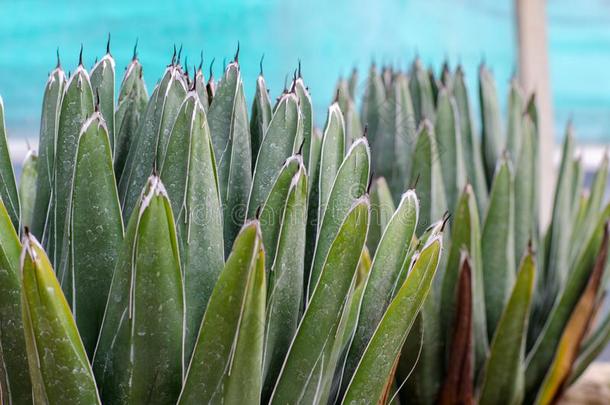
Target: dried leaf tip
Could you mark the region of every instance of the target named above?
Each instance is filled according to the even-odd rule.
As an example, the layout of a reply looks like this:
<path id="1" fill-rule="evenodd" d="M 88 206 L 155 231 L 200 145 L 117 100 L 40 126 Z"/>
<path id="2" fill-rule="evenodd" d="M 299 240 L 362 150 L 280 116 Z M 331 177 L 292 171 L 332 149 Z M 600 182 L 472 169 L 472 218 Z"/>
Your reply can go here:
<path id="1" fill-rule="evenodd" d="M 238 39 L 237 43 L 237 47 L 236 52 L 234 57 L 234 61 L 235 63 L 239 63 L 239 57 L 240 47 L 240 43 Z"/>
<path id="2" fill-rule="evenodd" d="M 110 31 L 108 34 L 106 48 L 106 53 L 107 55 L 111 55 L 110 48 L 111 36 Z"/>
<path id="3" fill-rule="evenodd" d="M 264 53 L 263 53 L 259 62 L 259 66 L 260 70 L 259 75 L 262 76 L 263 76 L 263 63 L 265 55 Z"/>
<path id="4" fill-rule="evenodd" d="M 83 44 L 81 44 L 80 48 L 79 57 L 79 61 L 78 65 L 81 66 L 83 66 Z"/>
<path id="5" fill-rule="evenodd" d="M 138 40 L 140 39 L 136 38 L 135 44 L 133 50 L 132 61 L 136 61 L 137 59 L 137 54 Z"/>

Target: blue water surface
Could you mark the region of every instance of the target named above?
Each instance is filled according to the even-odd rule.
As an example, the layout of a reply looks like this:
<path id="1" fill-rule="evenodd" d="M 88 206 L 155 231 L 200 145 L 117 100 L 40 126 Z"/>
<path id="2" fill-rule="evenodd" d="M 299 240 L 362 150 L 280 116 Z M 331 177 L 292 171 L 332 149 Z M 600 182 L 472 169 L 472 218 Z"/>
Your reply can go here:
<path id="1" fill-rule="evenodd" d="M 238 41 L 242 44 L 240 56 L 247 96 L 252 96 L 261 54 L 265 54 L 264 69 L 272 94 L 277 96 L 282 89 L 286 75 L 291 75 L 298 60 L 302 60 L 303 74 L 314 99 L 317 126 L 323 125 L 326 107 L 331 100 L 336 78 L 357 66 L 363 77 L 371 60 L 406 68 L 416 53 L 427 64 L 439 68 L 444 59 L 464 65 L 471 86 L 472 96 L 476 96 L 476 69 L 483 59 L 491 68 L 496 76 L 503 106 L 508 82 L 516 66 L 516 37 L 511 0 L 312 0 L 306 1 L 284 0 L 167 1 L 153 0 L 140 1 L 108 0 L 98 2 L 29 0 L 21 1 L 0 1 L 0 95 L 4 98 L 7 124 L 12 137 L 37 138 L 42 92 L 48 73 L 55 66 L 55 51 L 59 47 L 64 67 L 72 71 L 77 63 L 79 46 L 84 43 L 84 59 L 87 66 L 104 53 L 107 34 L 112 34 L 112 52 L 117 61 L 117 72 L 120 76 L 131 57 L 134 42 L 139 39 L 138 53 L 145 68 L 145 78 L 150 90 L 170 60 L 174 44 L 182 44 L 191 64 L 197 64 L 202 50 L 206 67 L 215 58 L 214 73 L 219 77 L 224 59 L 231 60 Z M 550 0 L 548 13 L 553 94 L 558 134 L 570 114 L 574 114 L 579 140 L 594 142 L 610 140 L 610 34 L 610 6 L 607 0 Z"/>

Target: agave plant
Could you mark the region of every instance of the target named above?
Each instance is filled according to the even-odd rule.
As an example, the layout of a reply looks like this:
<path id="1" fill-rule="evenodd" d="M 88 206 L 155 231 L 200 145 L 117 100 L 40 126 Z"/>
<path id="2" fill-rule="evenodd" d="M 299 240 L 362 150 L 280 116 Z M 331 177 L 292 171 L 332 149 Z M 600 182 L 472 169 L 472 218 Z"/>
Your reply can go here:
<path id="1" fill-rule="evenodd" d="M 534 101 L 526 104 L 515 86 L 511 95 L 508 136 L 501 136 L 500 114 L 490 74 L 481 73 L 483 138 L 475 137 L 463 75 L 445 68 L 439 80 L 416 63 L 411 73 L 371 69 L 359 114 L 356 104 L 357 73 L 340 82 L 322 132 L 315 130 L 312 101 L 299 68 L 292 82 L 272 106 L 261 67 L 250 109 L 247 105 L 237 52 L 217 83 L 211 72 L 206 83 L 201 63 L 190 72 L 177 50 L 149 98 L 135 49 L 115 98 L 115 63 L 108 44 L 106 53 L 89 72 L 82 63 L 67 78 L 59 62 L 49 77 L 44 94 L 38 157 L 33 153 L 25 160 L 18 188 L 8 154 L 3 118 L 0 128 L 0 263 L 0 331 L 3 403 L 93 404 L 306 403 L 551 403 L 585 368 L 610 338 L 610 320 L 594 323 L 606 285 L 607 221 L 610 209 L 601 210 L 607 167 L 604 161 L 589 195 L 580 197 L 582 171 L 573 158 L 572 137 L 566 141 L 552 222 L 547 233 L 539 232 L 536 210 L 536 129 Z"/>

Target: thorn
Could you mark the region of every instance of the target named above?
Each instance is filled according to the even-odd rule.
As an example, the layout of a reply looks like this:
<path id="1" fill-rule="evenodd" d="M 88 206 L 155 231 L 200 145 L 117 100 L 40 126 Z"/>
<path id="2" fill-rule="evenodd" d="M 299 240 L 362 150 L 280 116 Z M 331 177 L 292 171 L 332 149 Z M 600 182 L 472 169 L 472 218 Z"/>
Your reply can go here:
<path id="1" fill-rule="evenodd" d="M 375 174 L 373 170 L 372 170 L 370 174 L 370 175 L 366 191 L 366 194 L 370 194 L 370 190 L 371 190 L 374 177 Z"/>
<path id="2" fill-rule="evenodd" d="M 136 38 L 135 44 L 133 49 L 133 53 L 132 60 L 133 61 L 137 60 L 137 52 L 138 42 L 138 38 Z"/>
<path id="3" fill-rule="evenodd" d="M 209 69 L 209 80 L 212 80 L 213 76 L 213 67 L 215 60 L 215 58 L 213 58 L 210 64 Z"/>
<path id="4" fill-rule="evenodd" d="M 178 51 L 177 58 L 177 65 L 180 65 L 181 55 L 183 47 L 182 43 Z"/>
<path id="5" fill-rule="evenodd" d="M 368 123 L 365 123 L 363 133 L 363 137 L 366 138 L 367 138 L 368 134 Z"/>
<path id="6" fill-rule="evenodd" d="M 176 45 L 174 43 L 173 49 L 173 53 L 171 61 L 170 66 L 173 66 L 175 63 L 177 51 L 176 49 Z"/>
<path id="7" fill-rule="evenodd" d="M 240 50 L 240 43 L 241 42 L 237 41 L 237 48 L 234 58 L 234 62 L 237 63 L 238 63 L 239 54 Z"/>
<path id="8" fill-rule="evenodd" d="M 195 72 L 194 77 L 192 82 L 192 86 L 190 90 L 192 91 L 196 91 L 196 82 L 197 82 L 196 78 L 196 74 Z"/>
<path id="9" fill-rule="evenodd" d="M 109 31 L 108 35 L 106 47 L 106 54 L 111 55 L 110 48 L 111 35 Z"/>
<path id="10" fill-rule="evenodd" d="M 226 70 L 226 57 L 224 57 L 223 60 L 223 72 L 227 71 Z"/>
<path id="11" fill-rule="evenodd" d="M 301 60 L 299 57 L 298 62 L 298 78 L 302 78 L 301 64 Z"/>
<path id="12" fill-rule="evenodd" d="M 61 63 L 60 58 L 59 47 L 57 47 L 56 53 L 57 59 L 57 63 L 56 67 L 57 69 L 61 68 Z"/>
<path id="13" fill-rule="evenodd" d="M 340 87 L 337 87 L 335 97 L 333 103 L 337 103 L 339 102 L 340 94 Z"/>
<path id="14" fill-rule="evenodd" d="M 185 56 L 185 72 L 188 77 L 188 56 Z"/>
<path id="15" fill-rule="evenodd" d="M 419 181 L 420 177 L 420 173 L 418 173 L 414 182 L 410 188 L 410 189 L 415 190 Z"/>
<path id="16" fill-rule="evenodd" d="M 29 238 L 30 232 L 29 228 L 28 226 L 24 226 L 23 231 L 24 229 L 24 235 Z"/>
<path id="17" fill-rule="evenodd" d="M 198 69 L 198 71 L 201 71 L 202 70 L 203 62 L 203 51 L 201 51 L 200 54 L 200 63 Z"/>
<path id="18" fill-rule="evenodd" d="M 302 153 L 305 141 L 305 137 L 303 137 L 303 138 L 300 145 L 298 150 L 296 154 L 302 156 Z"/>
<path id="19" fill-rule="evenodd" d="M 263 76 L 263 63 L 265 55 L 264 52 L 262 55 L 259 63 L 260 71 L 259 75 L 262 76 Z"/>
<path id="20" fill-rule="evenodd" d="M 285 93 L 287 93 L 288 89 L 287 91 L 287 86 L 288 74 L 286 74 L 284 82 L 284 86 L 283 91 Z"/>
<path id="21" fill-rule="evenodd" d="M 153 176 L 157 177 L 158 175 L 157 160 L 156 156 L 153 162 L 152 175 Z"/>
<path id="22" fill-rule="evenodd" d="M 83 45 L 81 44 L 79 55 L 79 64 L 77 65 L 82 66 L 83 64 Z"/>
<path id="23" fill-rule="evenodd" d="M 443 216 L 443 222 L 441 228 L 441 232 L 443 232 L 446 225 L 451 216 L 452 215 L 448 212 L 450 211 L 445 211 L 445 214 Z"/>
<path id="24" fill-rule="evenodd" d="M 258 220 L 259 220 L 261 211 L 261 206 L 259 205 L 256 210 L 255 215 L 255 219 Z"/>
<path id="25" fill-rule="evenodd" d="M 99 88 L 96 88 L 95 91 L 95 98 L 96 96 L 94 110 L 95 112 L 99 112 L 100 110 L 100 103 Z"/>
<path id="26" fill-rule="evenodd" d="M 291 86 L 290 92 L 294 94 L 295 92 L 296 94 L 296 85 L 297 71 L 296 68 L 293 74 L 293 80 Z"/>

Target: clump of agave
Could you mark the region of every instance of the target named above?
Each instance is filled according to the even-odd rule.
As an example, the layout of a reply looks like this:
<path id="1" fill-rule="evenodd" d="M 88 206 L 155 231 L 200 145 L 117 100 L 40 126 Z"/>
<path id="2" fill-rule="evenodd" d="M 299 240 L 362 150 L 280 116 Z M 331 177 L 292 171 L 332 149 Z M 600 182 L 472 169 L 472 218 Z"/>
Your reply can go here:
<path id="1" fill-rule="evenodd" d="M 481 142 L 474 132 L 463 75 L 444 68 L 440 81 L 416 63 L 410 73 L 371 69 L 360 115 L 355 105 L 356 75 L 340 83 L 322 133 L 314 129 L 312 102 L 300 71 L 272 106 L 261 69 L 250 111 L 246 102 L 237 53 L 217 82 L 211 72 L 206 82 L 201 64 L 190 72 L 177 51 L 149 98 L 135 51 L 115 98 L 115 63 L 109 49 L 88 73 L 81 61 L 67 79 L 60 65 L 50 74 L 44 93 L 38 157 L 29 153 L 17 188 L 7 148 L 3 117 L 0 138 L 0 290 L 1 391 L 3 402 L 64 404 L 337 403 L 551 403 L 580 374 L 610 338 L 610 319 L 594 322 L 606 287 L 609 207 L 601 211 L 608 162 L 603 162 L 590 193 L 581 195 L 583 170 L 573 158 L 572 137 L 567 136 L 550 230 L 540 233 L 536 211 L 536 119 L 534 102 L 525 103 L 516 86 L 511 91 L 508 134 L 504 137 L 492 80 L 483 68 L 480 79 L 483 125 Z"/>

